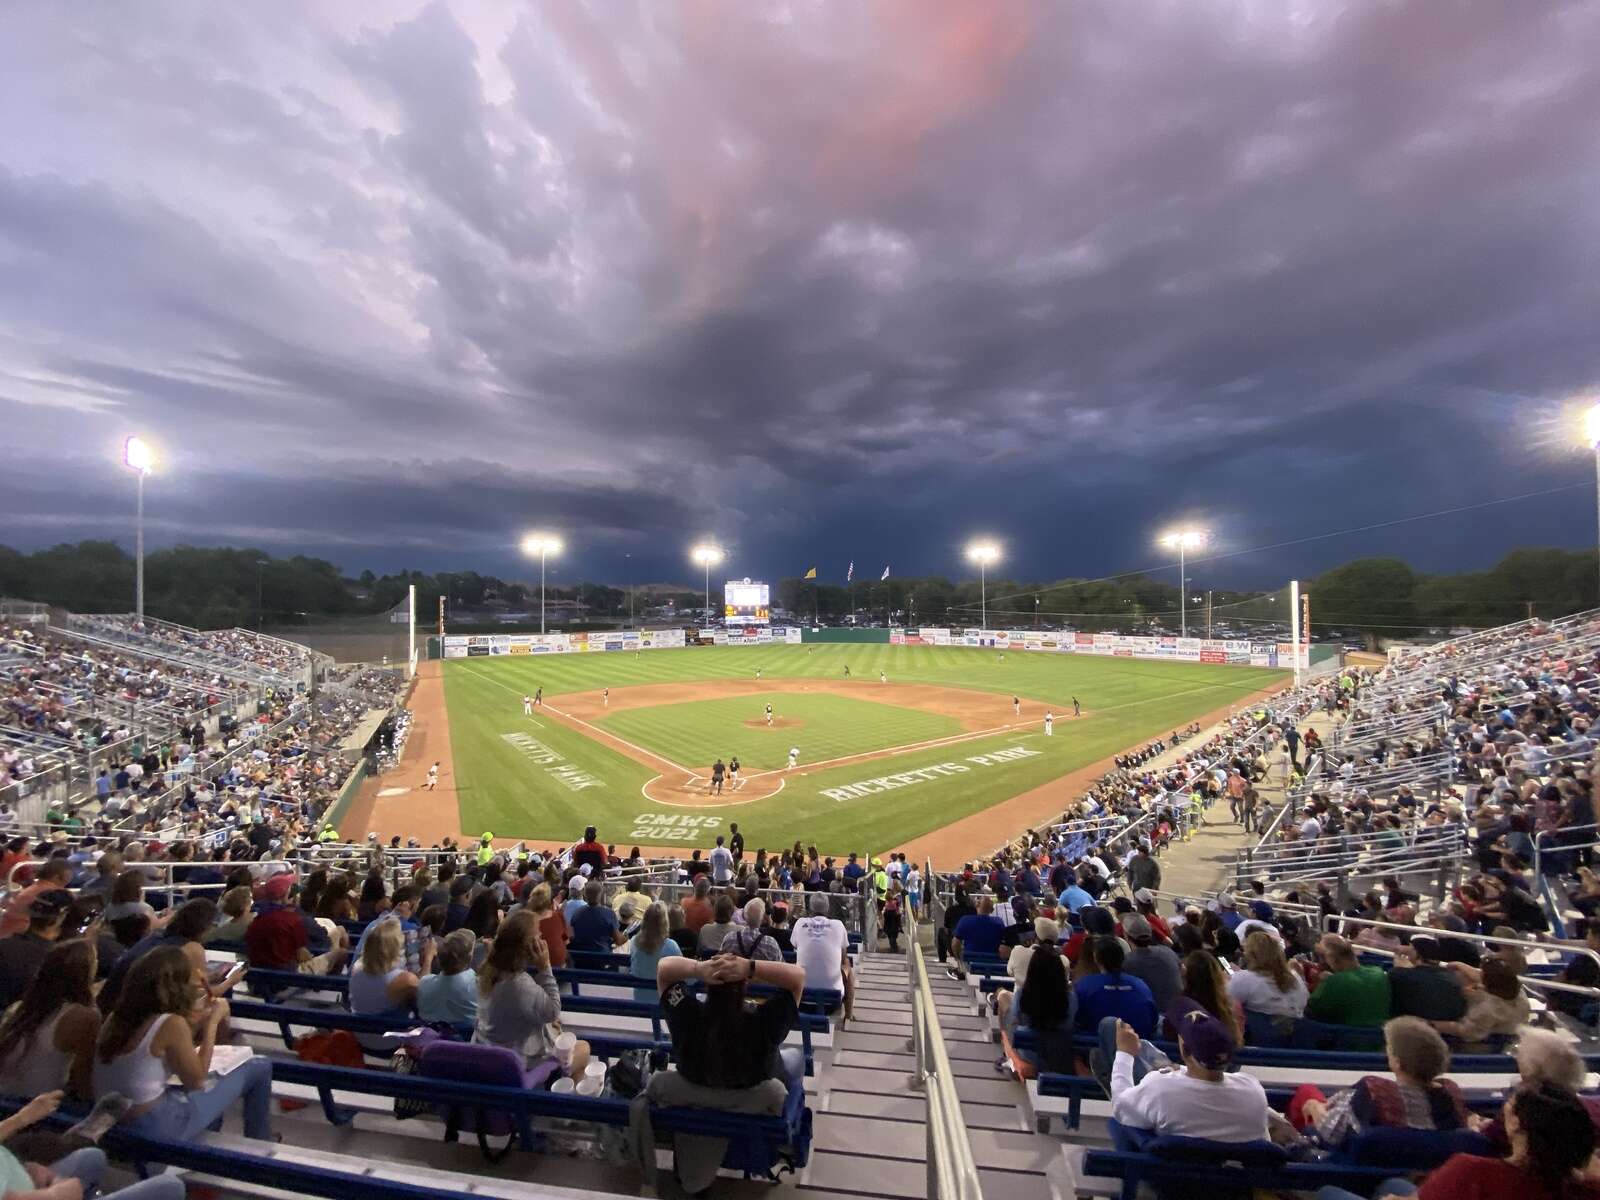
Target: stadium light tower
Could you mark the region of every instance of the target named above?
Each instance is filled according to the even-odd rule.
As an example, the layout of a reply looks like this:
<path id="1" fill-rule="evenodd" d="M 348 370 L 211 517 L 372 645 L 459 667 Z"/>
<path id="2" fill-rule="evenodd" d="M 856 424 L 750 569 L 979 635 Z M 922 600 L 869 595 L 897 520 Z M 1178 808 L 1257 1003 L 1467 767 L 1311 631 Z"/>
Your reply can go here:
<path id="1" fill-rule="evenodd" d="M 984 540 L 971 542 L 966 549 L 966 557 L 980 566 L 980 628 L 987 628 L 986 611 L 986 567 L 999 559 L 1000 547 L 995 542 Z"/>
<path id="2" fill-rule="evenodd" d="M 125 438 L 123 449 L 123 464 L 135 473 L 137 482 L 136 523 L 136 628 L 143 629 L 144 607 L 144 481 L 154 468 L 155 456 L 153 447 L 141 437 L 135 435 Z"/>
<path id="3" fill-rule="evenodd" d="M 540 628 L 541 635 L 545 633 L 546 623 L 545 611 L 546 561 L 548 556 L 557 555 L 562 551 L 563 545 L 560 539 L 554 535 L 543 533 L 533 533 L 524 537 L 521 546 L 524 553 L 530 556 L 538 555 L 541 567 L 540 612 L 541 617 Z"/>
<path id="4" fill-rule="evenodd" d="M 1180 567 L 1180 637 L 1186 638 L 1186 616 L 1188 601 L 1188 581 L 1186 573 L 1186 551 L 1191 548 L 1198 548 L 1204 545 L 1207 535 L 1205 531 L 1197 528 L 1186 528 L 1169 532 L 1160 539 L 1163 546 L 1169 549 L 1175 548 L 1179 551 Z"/>
<path id="5" fill-rule="evenodd" d="M 705 575 L 705 611 L 706 628 L 710 623 L 709 584 L 709 572 L 711 566 L 721 562 L 725 556 L 722 548 L 712 543 L 701 543 L 692 548 L 691 557 L 694 562 L 703 566 Z"/>
<path id="6" fill-rule="evenodd" d="M 1597 535 L 1600 538 L 1600 401 L 1597 401 L 1586 410 L 1583 420 L 1585 437 L 1595 454 L 1596 476 Z M 1597 540 L 1597 549 L 1600 549 L 1600 540 Z"/>

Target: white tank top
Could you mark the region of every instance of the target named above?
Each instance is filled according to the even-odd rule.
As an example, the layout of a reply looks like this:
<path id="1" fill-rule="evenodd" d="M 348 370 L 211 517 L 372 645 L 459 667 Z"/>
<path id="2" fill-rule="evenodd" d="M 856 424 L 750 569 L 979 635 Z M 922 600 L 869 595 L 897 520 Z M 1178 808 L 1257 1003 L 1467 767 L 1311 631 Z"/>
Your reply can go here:
<path id="1" fill-rule="evenodd" d="M 11 1092 L 18 1095 L 37 1095 L 61 1089 L 65 1083 L 70 1063 L 69 1056 L 55 1048 L 54 1041 L 57 1025 L 69 1006 L 63 1005 L 36 1033 L 30 1043 L 18 1047 L 8 1056 L 0 1061 L 0 1077 Z"/>
<path id="2" fill-rule="evenodd" d="M 147 1104 L 161 1097 L 165 1090 L 168 1072 L 163 1059 L 151 1055 L 151 1045 L 156 1034 L 171 1014 L 164 1014 L 151 1020 L 144 1033 L 133 1048 L 104 1063 L 96 1053 L 93 1075 L 93 1088 L 96 1098 L 119 1092 L 135 1105 Z"/>

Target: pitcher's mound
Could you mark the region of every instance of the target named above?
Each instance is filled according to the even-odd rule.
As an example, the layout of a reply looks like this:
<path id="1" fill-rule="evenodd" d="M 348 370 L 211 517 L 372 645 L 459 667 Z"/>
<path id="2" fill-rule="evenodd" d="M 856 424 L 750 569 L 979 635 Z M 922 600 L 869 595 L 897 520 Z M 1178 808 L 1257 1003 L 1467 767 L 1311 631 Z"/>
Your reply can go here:
<path id="1" fill-rule="evenodd" d="M 805 722 L 799 719 L 775 716 L 770 726 L 766 722 L 764 716 L 742 722 L 745 727 L 755 729 L 797 729 L 805 727 Z"/>

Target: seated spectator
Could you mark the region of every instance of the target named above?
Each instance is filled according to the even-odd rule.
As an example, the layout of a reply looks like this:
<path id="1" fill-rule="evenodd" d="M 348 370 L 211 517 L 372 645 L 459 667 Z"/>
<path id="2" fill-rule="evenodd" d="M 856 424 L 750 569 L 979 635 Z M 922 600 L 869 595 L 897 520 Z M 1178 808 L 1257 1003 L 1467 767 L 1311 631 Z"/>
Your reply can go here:
<path id="1" fill-rule="evenodd" d="M 724 939 L 737 928 L 733 921 L 735 907 L 732 899 L 725 895 L 719 895 L 715 901 L 713 908 L 714 919 L 702 927 L 698 936 L 697 952 L 702 956 L 719 954 Z"/>
<path id="2" fill-rule="evenodd" d="M 685 927 L 698 938 L 700 930 L 715 919 L 714 912 L 714 905 L 710 898 L 711 883 L 708 875 L 702 874 L 694 881 L 694 890 L 692 896 L 684 899 L 682 905 L 685 916 Z"/>
<path id="3" fill-rule="evenodd" d="M 1210 952 L 1202 950 L 1187 954 L 1181 963 L 1182 994 L 1197 1003 L 1226 1027 L 1236 1046 L 1244 1043 L 1242 1017 L 1228 994 L 1228 977 L 1219 960 Z"/>
<path id="4" fill-rule="evenodd" d="M 766 911 L 765 902 L 759 898 L 751 898 L 742 909 L 743 925 L 737 926 L 725 936 L 719 948 L 719 952 L 736 954 L 742 957 L 774 962 L 783 960 L 782 952 L 776 941 L 763 930 Z"/>
<path id="5" fill-rule="evenodd" d="M 1420 1200 L 1590 1200 L 1600 1197 L 1600 1188 L 1585 1175 L 1596 1146 L 1596 1131 L 1583 1105 L 1571 1091 L 1551 1083 L 1521 1086 L 1506 1099 L 1501 1117 L 1511 1150 L 1506 1159 L 1457 1153 L 1428 1175 L 1419 1188 L 1403 1180 L 1389 1180 L 1377 1186 L 1376 1196 L 1416 1196 Z M 1324 1187 L 1317 1200 L 1362 1200 L 1356 1194 L 1340 1188 Z"/>
<path id="6" fill-rule="evenodd" d="M 967 956 L 984 957 L 997 955 L 1005 924 L 994 912 L 994 899 L 985 895 L 978 900 L 975 913 L 961 919 L 953 930 L 951 949 L 958 963 L 964 964 Z M 946 973 L 955 978 L 963 978 L 961 970 L 951 968 Z"/>
<path id="7" fill-rule="evenodd" d="M 158 915 L 153 907 L 144 901 L 143 889 L 148 879 L 143 871 L 135 869 L 122 871 L 116 878 L 111 889 L 109 902 L 104 911 L 104 918 L 109 924 L 132 917 L 144 917 L 148 922 L 147 932 L 163 929 L 173 915 L 173 910 Z"/>
<path id="8" fill-rule="evenodd" d="M 782 955 L 785 959 L 793 950 L 792 929 L 789 922 L 789 906 L 781 900 L 775 902 L 770 906 L 762 929 L 778 946 Z"/>
<path id="9" fill-rule="evenodd" d="M 1326 934 L 1318 942 L 1318 956 L 1329 970 L 1307 1002 L 1306 1015 L 1315 1020 L 1357 1027 L 1378 1028 L 1387 1023 L 1390 1013 L 1389 973 L 1375 966 L 1362 966 L 1351 943 L 1340 935 Z"/>
<path id="10" fill-rule="evenodd" d="M 1005 960 L 1008 972 L 1019 985 L 1027 975 L 1035 949 L 1040 946 L 1048 946 L 1059 950 L 1060 927 L 1055 919 L 1041 916 L 1033 918 L 1026 928 L 1027 940 L 1011 949 Z M 1064 957 L 1061 959 L 1063 974 L 1070 974 L 1070 965 Z"/>
<path id="11" fill-rule="evenodd" d="M 37 897 L 47 892 L 66 888 L 73 872 L 71 864 L 64 858 L 51 858 L 38 867 L 35 874 L 35 881 L 13 895 L 0 916 L 0 938 L 6 938 L 21 933 L 28 927 L 32 904 Z"/>
<path id="12" fill-rule="evenodd" d="M 478 979 L 471 966 L 476 939 L 471 932 L 462 929 L 445 936 L 440 943 L 436 959 L 438 971 L 421 978 L 416 987 L 416 1008 L 419 1019 L 426 1022 L 441 1022 L 462 1027 L 475 1025 L 478 1007 Z"/>
<path id="13" fill-rule="evenodd" d="M 1053 939 L 1042 939 L 1024 958 L 1024 970 L 1015 993 L 1003 991 L 996 996 L 1005 1056 L 996 1063 L 998 1070 L 1010 1065 L 1021 1078 L 1035 1078 L 1039 1070 L 1071 1073 L 1073 1069 L 1072 1037 L 1075 1026 L 1075 998 L 1070 979 L 1070 968 Z M 1015 1046 L 1017 1030 L 1025 1028 L 1033 1031 L 1039 1040 L 1038 1049 Z"/>
<path id="14" fill-rule="evenodd" d="M 1099 1028 L 1102 1046 L 1094 1051 L 1097 1073 L 1104 1069 L 1107 1043 L 1115 1047 L 1109 1067 L 1109 1087 L 1114 1119 L 1122 1129 L 1144 1131 L 1160 1136 L 1183 1136 L 1228 1143 L 1243 1143 L 1267 1139 L 1269 1105 L 1260 1081 L 1248 1073 L 1227 1071 L 1237 1047 L 1226 1027 L 1192 1000 L 1181 996 L 1165 1014 L 1176 1031 L 1183 1068 L 1169 1071 L 1170 1060 L 1126 1022 L 1107 1016 Z M 1114 1128 L 1114 1145 L 1127 1150 L 1133 1143 Z"/>
<path id="15" fill-rule="evenodd" d="M 180 906 L 164 930 L 151 933 L 123 953 L 104 982 L 98 997 L 98 1003 L 103 1014 L 109 1014 L 116 1006 L 123 982 L 134 965 L 147 954 L 164 947 L 176 947 L 182 950 L 190 962 L 194 973 L 196 986 L 214 998 L 219 997 L 243 975 L 245 967 L 242 963 L 232 973 L 215 983 L 208 983 L 209 969 L 200 938 L 215 924 L 216 904 L 211 900 L 197 897 Z"/>
<path id="16" fill-rule="evenodd" d="M 293 971 L 309 975 L 327 975 L 341 972 L 348 956 L 347 936 L 342 928 L 337 930 L 338 938 L 333 948 L 321 955 L 312 955 L 308 934 L 298 902 L 298 890 L 291 875 L 280 874 L 271 878 L 262 888 L 263 901 L 260 912 L 248 925 L 244 938 L 248 960 L 251 966 L 265 969 Z"/>
<path id="17" fill-rule="evenodd" d="M 34 981 L 0 1021 L 0 1079 L 12 1094 L 36 1096 L 66 1088 L 76 1096 L 89 1097 L 94 1044 L 100 1030 L 100 1014 L 95 1005 L 93 988 L 96 972 L 96 947 L 91 940 L 77 939 L 56 943 L 49 948 Z"/>
<path id="18" fill-rule="evenodd" d="M 223 1076 L 209 1075 L 218 1030 L 229 1011 L 225 1000 L 208 997 L 198 988 L 191 956 L 178 946 L 164 944 L 140 956 L 128 972 L 123 994 L 102 1025 L 93 1065 L 93 1087 L 97 1100 L 118 1093 L 132 1103 L 121 1123 L 138 1136 L 190 1142 L 221 1117 L 236 1100 L 243 1099 L 245 1136 L 259 1139 L 271 1139 L 271 1060 L 257 1055 Z M 179 1084 L 169 1090 L 166 1080 L 176 1074 Z"/>
<path id="19" fill-rule="evenodd" d="M 664 958 L 676 957 L 682 954 L 680 947 L 668 934 L 668 915 L 666 906 L 661 901 L 654 901 L 646 907 L 639 928 L 625 947 L 629 954 L 629 974 L 637 978 L 656 979 L 659 962 Z M 656 998 L 657 992 L 654 988 L 634 987 L 634 998 L 645 1003 Z"/>
<path id="20" fill-rule="evenodd" d="M 1114 1017 L 1129 1024 L 1141 1037 L 1154 1036 L 1160 1013 L 1156 1006 L 1150 989 L 1142 980 L 1123 973 L 1125 957 L 1121 942 L 1113 937 L 1097 937 L 1093 943 L 1093 955 L 1098 968 L 1096 973 L 1079 978 L 1074 986 L 1077 1027 L 1096 1031 L 1107 1018 Z"/>
<path id="21" fill-rule="evenodd" d="M 1438 940 L 1420 935 L 1413 938 L 1408 946 L 1397 951 L 1389 979 L 1392 1013 L 1397 1016 L 1411 1016 L 1430 1021 L 1456 1021 L 1466 1013 L 1467 1005 L 1459 974 L 1441 963 Z"/>
<path id="22" fill-rule="evenodd" d="M 569 948 L 573 951 L 611 954 L 620 943 L 620 923 L 616 911 L 603 903 L 603 884 L 597 879 L 591 879 L 584 887 L 584 906 L 578 910 L 571 920 L 572 936 Z"/>
<path id="23" fill-rule="evenodd" d="M 1586 1085 L 1588 1068 L 1575 1046 L 1554 1031 L 1528 1028 L 1521 1031 L 1513 1052 L 1522 1086 L 1535 1089 L 1544 1084 L 1552 1084 L 1575 1093 Z M 1471 1123 L 1504 1153 L 1510 1149 L 1503 1121 L 1498 1117 L 1491 1121 L 1473 1116 Z M 1600 1136 L 1600 1097 L 1578 1096 Z"/>
<path id="24" fill-rule="evenodd" d="M 9 1200 L 77 1200 L 94 1194 L 107 1164 L 106 1154 L 91 1144 L 80 1146 L 47 1167 L 38 1162 L 24 1161 L 29 1156 L 21 1149 L 13 1153 L 10 1143 L 21 1145 L 24 1140 L 35 1136 L 26 1131 L 56 1111 L 63 1094 L 57 1090 L 36 1096 L 14 1114 L 0 1121 L 0 1156 L 0 1192 Z M 186 1189 L 183 1180 L 175 1175 L 159 1175 L 101 1195 L 128 1200 L 184 1200 Z M 86 1119 L 65 1130 L 65 1139 L 46 1133 L 44 1146 L 80 1140 L 93 1143 L 109 1128 L 125 1104 L 119 1097 L 115 1104 L 98 1106 Z"/>
<path id="25" fill-rule="evenodd" d="M 24 931 L 0 940 L 0 1011 L 4 1011 L 27 991 L 34 982 L 48 954 L 61 938 L 66 914 L 73 903 L 71 893 L 64 889 L 54 889 L 36 896 L 31 905 L 29 921 Z"/>
<path id="26" fill-rule="evenodd" d="M 1246 935 L 1242 949 L 1242 967 L 1227 980 L 1227 996 L 1247 1013 L 1252 1011 L 1275 1017 L 1297 1019 L 1304 1015 L 1308 999 L 1306 983 L 1287 961 L 1281 941 L 1264 932 L 1256 931 Z"/>
<path id="27" fill-rule="evenodd" d="M 805 974 L 804 987 L 842 992 L 844 999 L 844 1015 L 846 1020 L 853 1020 L 854 975 L 849 953 L 849 935 L 843 922 L 830 916 L 830 901 L 826 894 L 812 893 L 807 901 L 811 915 L 795 921 L 792 933 L 796 962 Z"/>
<path id="28" fill-rule="evenodd" d="M 388 897 L 386 885 L 381 873 L 368 875 L 364 881 L 356 907 L 358 921 L 371 922 L 377 917 L 389 911 L 391 903 Z"/>
<path id="29" fill-rule="evenodd" d="M 1179 958 L 1170 947 L 1155 940 L 1153 928 L 1145 916 L 1135 913 L 1123 918 L 1122 930 L 1134 949 L 1125 958 L 1123 969 L 1127 975 L 1143 980 L 1149 988 L 1158 1011 L 1165 1011 L 1182 990 Z"/>
<path id="30" fill-rule="evenodd" d="M 419 978 L 406 967 L 404 960 L 404 935 L 398 921 L 386 920 L 373 923 L 365 936 L 356 962 L 349 974 L 348 1002 L 351 1011 L 358 1014 L 380 1016 L 398 1021 L 409 1021 L 413 1014 Z M 365 1033 L 356 1035 L 364 1048 L 374 1053 L 387 1053 L 395 1047 L 392 1039 Z M 266 917 L 261 917 L 252 927 L 259 927 Z"/>
<path id="31" fill-rule="evenodd" d="M 560 908 L 554 904 L 552 890 L 548 883 L 541 883 L 534 886 L 528 894 L 524 907 L 536 917 L 539 933 L 547 947 L 552 968 L 561 969 L 567 965 L 567 953 L 570 940 L 570 929 Z"/>
<path id="32" fill-rule="evenodd" d="M 1484 958 L 1480 970 L 1456 962 L 1449 967 L 1462 978 L 1466 1012 L 1458 1021 L 1433 1021 L 1436 1030 L 1448 1036 L 1454 1036 L 1464 1043 L 1484 1044 L 1489 1037 L 1514 1035 L 1529 1020 L 1530 1010 L 1514 966 L 1497 953 Z"/>
<path id="33" fill-rule="evenodd" d="M 935 931 L 936 948 L 938 959 L 941 963 L 946 962 L 951 952 L 955 929 L 961 919 L 977 911 L 969 897 L 967 886 L 961 882 L 957 882 L 954 887 L 951 903 L 945 906 L 942 923 Z"/>
<path id="34" fill-rule="evenodd" d="M 652 1074 L 646 1093 L 652 1105 L 718 1108 L 734 1112 L 776 1114 L 783 1110 L 789 1087 L 803 1078 L 803 1065 L 797 1048 L 783 1045 L 796 1023 L 806 974 L 798 965 L 719 954 L 708 960 L 669 958 L 660 963 L 658 975 L 661 1009 L 671 1034 L 674 1069 Z M 700 1144 L 701 1139 L 679 1139 L 675 1166 L 678 1182 L 691 1196 L 704 1192 L 716 1176 L 725 1149 L 722 1143 Z M 748 1001 L 745 988 L 753 981 L 781 989 L 757 1003 Z M 688 987 L 691 980 L 705 984 L 706 996 L 702 1003 Z"/>
<path id="35" fill-rule="evenodd" d="M 502 924 L 487 959 L 478 973 L 479 1003 L 477 1022 L 472 1039 L 475 1043 L 501 1046 L 517 1051 L 530 1067 L 553 1054 L 554 1026 L 561 1017 L 559 994 L 549 963 L 549 950 L 538 933 L 538 924 L 531 912 L 513 912 Z M 589 1058 L 589 1044 L 579 1039 L 567 1074 L 580 1079 Z"/>
<path id="36" fill-rule="evenodd" d="M 1313 1133 L 1320 1145 L 1331 1150 L 1344 1146 L 1351 1138 L 1370 1128 L 1406 1128 L 1446 1132 L 1467 1127 L 1470 1115 L 1455 1083 L 1443 1077 L 1449 1068 L 1450 1053 L 1442 1038 L 1424 1019 L 1404 1015 L 1391 1020 L 1384 1025 L 1385 1047 L 1392 1078 L 1370 1075 L 1328 1100 L 1316 1086 L 1304 1085 L 1296 1093 L 1289 1110 L 1290 1123 Z"/>
<path id="37" fill-rule="evenodd" d="M 224 892 L 219 905 L 223 922 L 214 926 L 203 935 L 201 944 L 209 946 L 217 942 L 241 942 L 245 940 L 247 930 L 254 916 L 251 890 L 247 887 L 233 887 Z"/>

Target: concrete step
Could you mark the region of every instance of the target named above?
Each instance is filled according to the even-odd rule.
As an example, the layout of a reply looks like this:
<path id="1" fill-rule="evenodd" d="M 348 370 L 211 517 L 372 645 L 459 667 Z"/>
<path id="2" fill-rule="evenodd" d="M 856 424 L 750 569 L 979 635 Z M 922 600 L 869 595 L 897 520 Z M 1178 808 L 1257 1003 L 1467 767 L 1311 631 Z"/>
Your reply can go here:
<path id="1" fill-rule="evenodd" d="M 829 1094 L 819 1111 L 849 1116 L 859 1116 L 900 1121 L 922 1128 L 926 1117 L 926 1102 L 920 1092 L 903 1090 L 892 1094 L 875 1094 L 850 1091 L 836 1091 Z M 962 1105 L 963 1120 L 969 1131 L 983 1129 L 1001 1132 L 1027 1133 L 1026 1123 L 1015 1104 L 989 1104 L 965 1101 Z"/>

